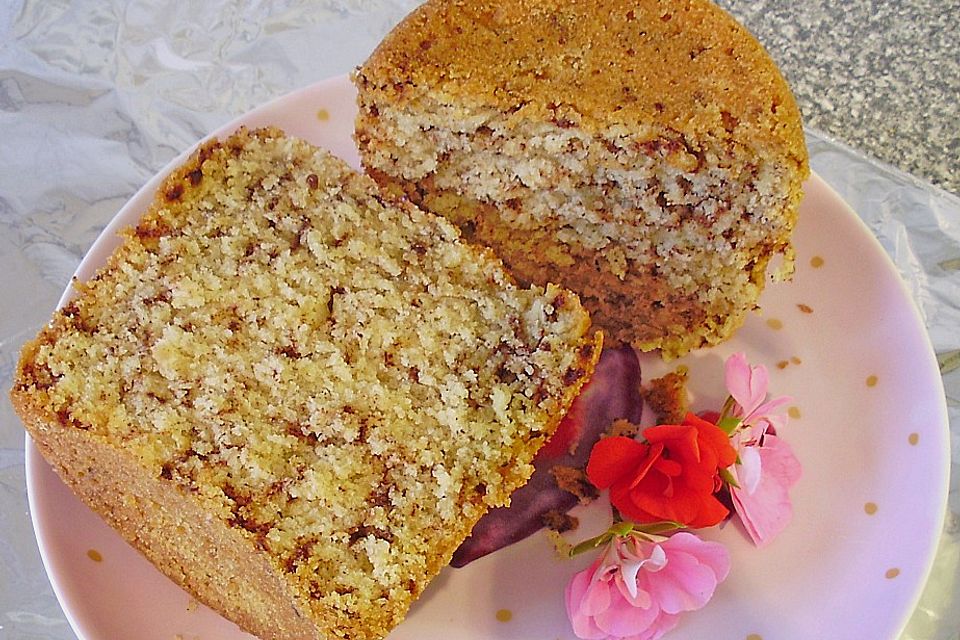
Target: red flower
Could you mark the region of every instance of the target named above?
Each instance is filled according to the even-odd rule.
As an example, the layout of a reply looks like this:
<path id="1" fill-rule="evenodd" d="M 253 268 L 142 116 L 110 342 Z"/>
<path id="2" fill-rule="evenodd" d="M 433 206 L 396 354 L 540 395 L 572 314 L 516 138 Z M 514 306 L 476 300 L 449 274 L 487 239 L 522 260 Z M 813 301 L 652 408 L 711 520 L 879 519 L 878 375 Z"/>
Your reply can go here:
<path id="1" fill-rule="evenodd" d="M 736 452 L 730 444 L 728 435 L 717 426 L 692 414 L 688 414 L 681 425 L 663 425 L 647 428 L 643 433 L 644 443 L 620 436 L 603 438 L 594 446 L 587 467 L 588 479 L 599 489 L 610 489 L 610 501 L 625 517 L 640 523 L 675 521 L 691 528 L 709 527 L 719 523 L 729 514 L 728 510 L 714 495 L 721 484 L 719 470 L 730 466 L 736 461 Z"/>

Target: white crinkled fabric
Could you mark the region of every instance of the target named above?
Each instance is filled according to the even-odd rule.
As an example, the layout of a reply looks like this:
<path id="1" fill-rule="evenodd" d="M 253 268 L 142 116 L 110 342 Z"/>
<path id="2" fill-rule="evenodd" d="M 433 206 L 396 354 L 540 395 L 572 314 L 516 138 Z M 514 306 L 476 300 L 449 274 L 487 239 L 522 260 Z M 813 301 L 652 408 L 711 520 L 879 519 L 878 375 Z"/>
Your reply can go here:
<path id="1" fill-rule="evenodd" d="M 9 390 L 19 347 L 42 326 L 85 251 L 125 201 L 166 163 L 205 134 L 255 106 L 309 83 L 348 72 L 368 55 L 386 31 L 418 3 L 413 0 L 364 0 L 176 2 L 157 0 L 78 0 L 74 2 L 16 1 L 0 2 L 0 297 L 0 383 Z M 932 577 L 901 640 L 955 640 L 960 626 L 960 272 L 960 199 L 867 158 L 813 131 L 807 131 L 813 167 L 859 213 L 893 259 L 920 310 L 941 363 L 946 391 L 953 449 L 951 488 L 946 526 Z M 30 525 L 25 488 L 23 432 L 5 393 L 0 403 L 0 614 L 0 638 L 74 639 L 44 572 Z"/>

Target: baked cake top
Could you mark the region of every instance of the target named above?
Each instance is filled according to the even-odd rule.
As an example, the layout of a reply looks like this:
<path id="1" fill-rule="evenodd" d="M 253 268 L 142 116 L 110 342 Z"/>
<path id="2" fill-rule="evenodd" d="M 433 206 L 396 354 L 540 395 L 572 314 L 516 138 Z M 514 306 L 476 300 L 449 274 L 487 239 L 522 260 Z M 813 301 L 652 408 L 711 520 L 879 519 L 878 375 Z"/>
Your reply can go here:
<path id="1" fill-rule="evenodd" d="M 359 72 L 360 78 L 394 94 L 397 101 L 415 100 L 423 86 L 455 105 L 495 107 L 519 120 L 542 119 L 595 132 L 624 124 L 634 136 L 655 138 L 663 127 L 680 133 L 691 143 L 708 136 L 737 140 L 783 157 L 805 169 L 806 157 L 799 110 L 781 74 L 762 46 L 728 14 L 707 0 L 515 0 L 430 0 L 411 14 L 387 36 Z"/>

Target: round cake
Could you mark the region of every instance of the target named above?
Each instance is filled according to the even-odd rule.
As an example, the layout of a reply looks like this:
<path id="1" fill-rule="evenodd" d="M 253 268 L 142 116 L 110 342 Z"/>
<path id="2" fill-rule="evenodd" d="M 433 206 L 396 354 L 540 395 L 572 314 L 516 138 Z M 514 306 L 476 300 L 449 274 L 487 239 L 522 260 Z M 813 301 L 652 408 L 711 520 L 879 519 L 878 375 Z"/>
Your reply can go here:
<path id="1" fill-rule="evenodd" d="M 381 186 L 455 222 L 468 240 L 492 247 L 520 283 L 558 282 L 576 291 L 610 344 L 627 343 L 643 350 L 661 349 L 668 358 L 730 337 L 757 303 L 775 255 L 784 257 L 770 277 L 788 275 L 792 269 L 791 233 L 796 223 L 802 183 L 809 172 L 799 110 L 779 70 L 760 44 L 727 13 L 706 0 L 520 0 L 516 2 L 429 0 L 397 26 L 353 77 L 360 93 L 356 137 L 365 169 Z"/>

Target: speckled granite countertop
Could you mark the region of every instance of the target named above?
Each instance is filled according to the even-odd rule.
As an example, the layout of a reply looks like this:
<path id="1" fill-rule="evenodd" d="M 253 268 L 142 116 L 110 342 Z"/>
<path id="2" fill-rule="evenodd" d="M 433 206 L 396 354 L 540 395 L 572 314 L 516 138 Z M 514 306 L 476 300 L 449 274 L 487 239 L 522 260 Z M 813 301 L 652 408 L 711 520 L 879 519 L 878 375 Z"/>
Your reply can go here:
<path id="1" fill-rule="evenodd" d="M 182 0 L 4 0 L 0 8 L 0 306 L 0 640 L 71 640 L 77 637 L 67 621 L 41 562 L 27 503 L 23 429 L 6 396 L 21 345 L 43 325 L 85 252 L 125 202 L 172 158 L 234 117 L 298 88 L 345 73 L 360 63 L 393 25 L 418 4 L 417 0 L 229 0 L 187 3 Z M 819 0 L 718 0 L 753 31 L 781 65 L 805 113 L 812 166 L 858 214 L 892 260 L 916 305 L 939 361 L 945 389 L 953 449 L 951 490 L 946 525 L 931 577 L 900 640 L 956 640 L 960 622 L 960 342 L 960 223 L 960 108 L 960 0 L 853 0 L 846 2 Z M 150 638 L 173 640 L 177 632 L 165 628 Z M 72 585 L 81 607 L 88 585 Z M 116 607 L 144 606 L 117 599 Z"/>
<path id="2" fill-rule="evenodd" d="M 780 65 L 800 104 L 807 126 L 818 130 L 877 159 L 922 178 L 956 194 L 960 194 L 960 4 L 955 0 L 809 0 L 802 2 L 779 0 L 719 0 L 719 4 L 736 16 L 757 36 Z"/>

